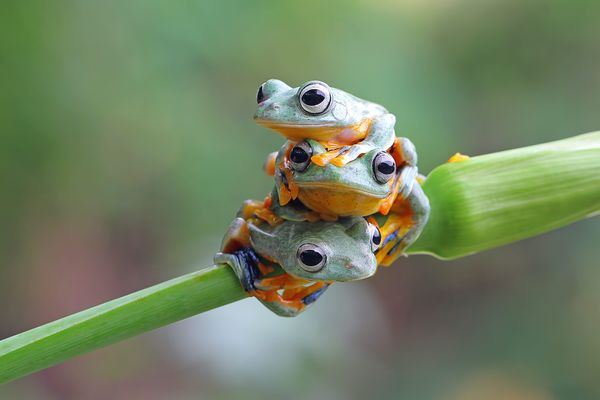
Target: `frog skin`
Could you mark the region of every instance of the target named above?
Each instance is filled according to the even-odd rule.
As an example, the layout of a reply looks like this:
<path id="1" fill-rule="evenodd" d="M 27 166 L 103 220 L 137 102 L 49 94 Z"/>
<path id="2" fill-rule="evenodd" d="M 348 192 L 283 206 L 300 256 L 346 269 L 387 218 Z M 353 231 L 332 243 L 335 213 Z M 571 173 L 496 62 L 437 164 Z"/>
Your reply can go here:
<path id="1" fill-rule="evenodd" d="M 366 216 L 377 212 L 387 214 L 398 197 L 404 199 L 408 197 L 413 188 L 418 171 L 416 166 L 417 156 L 412 144 L 407 138 L 397 138 L 393 146 L 385 151 L 373 150 L 343 167 L 338 167 L 332 164 L 322 167 L 313 163 L 311 156 L 321 154 L 326 151 L 318 141 L 306 140 L 295 145 L 287 144 L 282 147 L 277 156 L 271 169 L 275 176 L 275 185 L 278 195 L 279 205 L 283 206 L 297 199 L 308 208 L 323 215 L 344 216 Z"/>
<path id="2" fill-rule="evenodd" d="M 281 134 L 293 143 L 309 139 L 318 140 L 328 151 L 313 157 L 313 163 L 323 166 L 331 162 L 337 166 L 343 166 L 364 154 L 376 149 L 386 149 L 393 145 L 395 136 L 394 129 L 395 117 L 382 106 L 356 97 L 339 89 L 332 88 L 320 81 L 310 81 L 299 87 L 292 88 L 280 80 L 270 79 L 261 85 L 257 93 L 258 106 L 254 118 L 256 122 Z"/>
<path id="3" fill-rule="evenodd" d="M 238 216 L 231 224 L 223 240 L 221 251 L 215 255 L 214 261 L 218 264 L 227 264 L 232 267 L 243 288 L 275 313 L 282 316 L 296 316 L 317 300 L 332 283 L 365 279 L 374 274 L 377 268 L 376 258 L 374 254 L 381 242 L 381 236 L 378 229 L 361 217 L 340 218 L 336 221 L 283 221 L 270 225 L 248 214 L 262 202 L 254 202 L 254 205 L 245 204 Z"/>
<path id="4" fill-rule="evenodd" d="M 330 164 L 324 167 L 317 166 L 310 162 L 310 154 L 319 154 L 325 150 L 317 141 L 309 140 L 296 144 L 291 151 L 289 145 L 282 147 L 275 162 L 275 187 L 266 206 L 271 213 L 285 219 L 304 220 L 333 219 L 337 216 L 353 215 L 366 216 L 376 213 L 384 216 L 389 214 L 385 225 L 381 227 L 384 240 L 383 249 L 378 252 L 378 264 L 389 265 L 411 244 L 416 240 L 428 221 L 430 210 L 429 202 L 421 187 L 424 177 L 418 174 L 416 166 L 416 153 L 412 144 L 408 139 L 398 138 L 393 146 L 386 153 L 375 150 L 340 168 Z M 380 163 L 396 164 L 382 169 L 378 169 Z"/>

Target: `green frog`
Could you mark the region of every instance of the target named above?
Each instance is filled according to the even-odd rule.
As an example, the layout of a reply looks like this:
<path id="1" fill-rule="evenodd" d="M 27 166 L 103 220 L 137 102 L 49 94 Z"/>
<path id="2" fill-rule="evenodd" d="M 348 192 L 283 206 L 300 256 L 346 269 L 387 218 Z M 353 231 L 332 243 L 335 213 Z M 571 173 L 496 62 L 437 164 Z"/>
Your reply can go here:
<path id="1" fill-rule="evenodd" d="M 395 117 L 380 105 L 364 100 L 338 89 L 333 88 L 320 81 L 310 81 L 297 88 L 292 88 L 280 80 L 270 79 L 260 86 L 257 93 L 258 106 L 254 118 L 256 122 L 279 133 L 294 143 L 309 139 L 318 140 L 328 151 L 313 156 L 312 162 L 321 166 L 331 163 L 337 166 L 342 166 L 375 149 L 383 150 L 392 146 L 395 136 L 394 129 Z"/>
<path id="2" fill-rule="evenodd" d="M 408 139 L 398 138 L 392 147 L 386 151 L 375 149 L 343 167 L 338 167 L 332 164 L 322 167 L 311 163 L 311 155 L 318 155 L 326 151 L 318 141 L 306 140 L 293 145 L 285 144 L 276 156 L 275 187 L 266 206 L 272 214 L 277 215 L 284 219 L 316 221 L 320 219 L 333 220 L 338 216 L 368 216 L 379 213 L 385 222 L 381 229 L 384 240 L 384 248 L 377 254 L 379 264 L 390 265 L 411 244 L 415 241 L 427 223 L 430 212 L 429 202 L 421 187 L 424 177 L 417 172 L 415 148 Z"/>
<path id="3" fill-rule="evenodd" d="M 382 238 L 378 228 L 361 217 L 340 218 L 336 221 L 318 221 L 314 222 L 282 220 L 272 224 L 267 223 L 253 216 L 249 210 L 254 209 L 246 204 L 231 224 L 223 240 L 221 251 L 215 255 L 214 261 L 218 264 L 227 264 L 232 267 L 243 288 L 277 314 L 283 316 L 295 316 L 304 311 L 307 306 L 315 302 L 333 282 L 351 281 L 368 278 L 376 272 L 377 262 L 374 254 L 381 244 Z"/>

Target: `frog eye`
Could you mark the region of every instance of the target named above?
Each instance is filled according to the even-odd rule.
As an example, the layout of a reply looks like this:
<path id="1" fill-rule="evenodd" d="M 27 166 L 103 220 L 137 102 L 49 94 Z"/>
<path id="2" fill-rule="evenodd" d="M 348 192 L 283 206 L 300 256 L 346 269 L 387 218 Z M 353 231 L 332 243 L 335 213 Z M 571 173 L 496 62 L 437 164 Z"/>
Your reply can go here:
<path id="1" fill-rule="evenodd" d="M 299 143 L 293 147 L 289 157 L 291 166 L 293 170 L 298 172 L 302 172 L 306 170 L 310 164 L 313 151 L 309 143 L 305 141 Z"/>
<path id="2" fill-rule="evenodd" d="M 262 84 L 259 88 L 256 95 L 256 99 L 258 104 L 260 104 L 263 100 L 264 102 L 265 97 L 263 88 L 264 84 Z"/>
<path id="3" fill-rule="evenodd" d="M 327 260 L 326 254 L 322 248 L 314 244 L 307 243 L 302 245 L 298 249 L 297 254 L 297 258 L 299 266 L 304 270 L 308 272 L 317 272 L 324 268 Z"/>
<path id="4" fill-rule="evenodd" d="M 299 92 L 298 96 L 301 107 L 309 114 L 320 114 L 327 110 L 331 102 L 331 97 L 330 88 L 324 82 L 314 81 L 305 85 Z"/>
<path id="5" fill-rule="evenodd" d="M 368 230 L 371 240 L 371 250 L 374 252 L 378 249 L 381 244 L 382 240 L 382 237 L 379 229 L 376 225 L 369 223 L 368 226 Z"/>
<path id="6" fill-rule="evenodd" d="M 375 157 L 373 161 L 373 168 L 375 179 L 380 183 L 386 183 L 390 181 L 393 177 L 396 171 L 396 165 L 395 161 L 392 156 L 388 153 L 384 152 L 379 152 Z"/>

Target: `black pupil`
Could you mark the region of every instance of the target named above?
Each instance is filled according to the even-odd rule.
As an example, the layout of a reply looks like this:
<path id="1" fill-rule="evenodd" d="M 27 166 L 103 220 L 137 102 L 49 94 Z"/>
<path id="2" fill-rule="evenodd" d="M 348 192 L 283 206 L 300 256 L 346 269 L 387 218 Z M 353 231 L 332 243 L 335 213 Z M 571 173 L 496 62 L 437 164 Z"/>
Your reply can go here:
<path id="1" fill-rule="evenodd" d="M 309 157 L 308 153 L 303 149 L 297 146 L 293 148 L 291 153 L 290 156 L 291 161 L 297 164 L 302 164 L 308 161 Z"/>
<path id="2" fill-rule="evenodd" d="M 386 175 L 393 174 L 395 171 L 395 163 L 389 160 L 384 160 L 380 162 L 379 162 L 377 166 L 377 170 L 381 173 Z"/>
<path id="3" fill-rule="evenodd" d="M 304 265 L 311 266 L 315 266 L 319 264 L 323 260 L 323 256 L 318 252 L 314 250 L 306 250 L 301 252 L 300 257 L 301 260 Z"/>
<path id="4" fill-rule="evenodd" d="M 381 242 L 381 235 L 379 230 L 377 229 L 375 229 L 372 240 L 375 245 L 379 245 Z"/>
<path id="5" fill-rule="evenodd" d="M 322 90 L 316 89 L 311 89 L 307 91 L 302 95 L 302 100 L 304 104 L 311 106 L 314 106 L 319 104 L 324 101 L 326 96 L 325 95 Z"/>
<path id="6" fill-rule="evenodd" d="M 257 103 L 261 103 L 264 99 L 264 95 L 262 86 L 260 86 L 258 91 L 257 94 Z"/>

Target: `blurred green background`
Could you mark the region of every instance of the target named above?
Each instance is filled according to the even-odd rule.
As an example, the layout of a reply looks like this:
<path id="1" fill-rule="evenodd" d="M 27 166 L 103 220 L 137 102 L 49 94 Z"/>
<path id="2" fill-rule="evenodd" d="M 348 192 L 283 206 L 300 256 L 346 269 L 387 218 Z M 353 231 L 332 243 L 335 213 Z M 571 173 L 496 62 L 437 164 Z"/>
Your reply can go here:
<path id="1" fill-rule="evenodd" d="M 280 147 L 282 139 L 252 123 L 257 87 L 274 76 L 294 86 L 315 78 L 384 105 L 398 117 L 397 133 L 413 140 L 419 152 L 421 172 L 426 173 L 457 151 L 473 155 L 539 143 L 600 129 L 600 3 L 596 1 L 497 0 L 393 1 L 220 1 L 5 1 L 0 6 L 0 295 L 0 338 L 209 264 L 227 226 L 244 198 L 262 198 L 273 184 L 260 170 L 266 154 Z M 422 256 L 405 259 L 366 282 L 334 286 L 313 309 L 293 320 L 277 318 L 251 298 L 78 358 L 0 388 L 1 399 L 219 399 L 308 398 L 331 399 L 395 398 L 410 399 L 600 399 L 600 276 L 598 220 L 587 220 L 547 235 L 449 263 Z"/>

